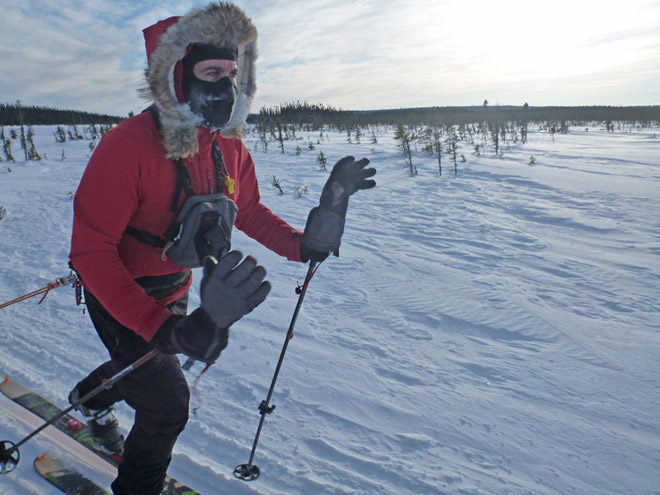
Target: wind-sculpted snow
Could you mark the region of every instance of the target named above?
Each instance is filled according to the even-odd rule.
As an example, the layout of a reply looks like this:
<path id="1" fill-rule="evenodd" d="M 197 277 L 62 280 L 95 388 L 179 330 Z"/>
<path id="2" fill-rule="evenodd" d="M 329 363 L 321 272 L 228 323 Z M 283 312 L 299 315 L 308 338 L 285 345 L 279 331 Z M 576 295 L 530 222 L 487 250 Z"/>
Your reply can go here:
<path id="1" fill-rule="evenodd" d="M 257 163 L 263 202 L 293 225 L 302 229 L 308 212 L 315 205 L 329 172 L 318 169 L 317 154 L 322 150 L 330 165 L 344 155 L 367 156 L 378 170 L 377 187 L 352 196 L 340 256 L 323 262 L 311 284 L 272 400 L 278 408 L 266 419 L 255 460 L 263 473 L 257 482 L 245 483 L 232 478 L 233 466 L 247 462 L 259 419 L 257 406 L 266 395 L 296 300 L 294 290 L 306 268 L 283 260 L 237 231 L 233 245 L 267 267 L 273 290 L 265 303 L 232 327 L 229 347 L 197 386 L 202 400 L 175 449 L 171 474 L 206 494 L 325 495 L 424 494 L 657 495 L 660 484 L 660 382 L 657 377 L 660 352 L 660 168 L 660 129 L 625 126 L 616 133 L 572 128 L 568 134 L 553 136 L 530 128 L 527 144 L 506 144 L 498 157 L 487 142 L 480 158 L 472 155 L 472 145 L 458 144 L 467 161 L 458 163 L 458 176 L 443 153 L 443 176 L 438 177 L 437 158 L 419 150 L 412 155 L 419 174 L 411 178 L 396 148 L 391 129 L 377 129 L 378 143 L 347 143 L 345 133 L 298 131 L 299 141 L 285 141 L 283 155 L 273 142 L 265 155 L 254 132 L 245 140 Z M 37 149 L 48 161 L 0 163 L 0 205 L 8 211 L 0 226 L 0 303 L 29 292 L 66 273 L 74 192 L 89 155 L 88 141 L 55 143 L 51 127 L 35 128 Z M 69 288 L 52 291 L 40 306 L 36 298 L 0 310 L 0 373 L 8 373 L 62 406 L 71 387 L 107 355 Z M 0 478 L 0 493 L 55 494 L 24 461 L 14 473 Z M 19 439 L 29 431 L 1 415 L 0 438 Z M 53 447 L 46 439 L 35 439 L 21 448 L 25 460 Z M 117 410 L 124 430 L 130 426 L 132 410 L 123 405 Z M 198 283 L 191 292 L 191 309 L 199 305 Z M 273 176 L 279 177 L 284 195 L 270 186 Z M 201 368 L 196 365 L 188 375 L 191 383 Z"/>

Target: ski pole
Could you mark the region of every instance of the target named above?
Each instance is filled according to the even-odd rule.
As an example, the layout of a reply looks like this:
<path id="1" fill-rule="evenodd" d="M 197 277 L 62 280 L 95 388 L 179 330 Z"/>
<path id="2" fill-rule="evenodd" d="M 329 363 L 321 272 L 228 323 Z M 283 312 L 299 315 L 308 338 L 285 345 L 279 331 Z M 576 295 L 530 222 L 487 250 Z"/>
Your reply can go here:
<path id="1" fill-rule="evenodd" d="M 40 305 L 51 290 L 61 286 L 75 283 L 77 279 L 76 275 L 72 271 L 69 275 L 57 278 L 54 282 L 49 282 L 46 286 L 14 299 L 1 304 L 0 305 L 0 310 L 6 307 L 43 293 L 44 295 L 39 302 Z"/>
<path id="2" fill-rule="evenodd" d="M 284 358 L 289 342 L 293 337 L 293 332 L 296 320 L 306 293 L 307 288 L 315 272 L 316 262 L 312 261 L 310 265 L 303 285 L 297 289 L 299 296 L 291 322 L 287 332 L 285 340 L 266 399 L 261 402 L 258 408 L 260 412 L 261 417 L 252 448 L 248 463 L 236 466 L 233 472 L 236 478 L 246 481 L 251 481 L 257 479 L 260 474 L 260 469 L 253 462 L 258 442 L 266 416 L 274 411 L 276 405 L 270 406 L 270 402 L 273 394 L 274 389 Z"/>
<path id="3" fill-rule="evenodd" d="M 0 474 L 5 474 L 14 470 L 20 459 L 19 447 L 64 416 L 80 405 L 107 389 L 136 369 L 144 364 L 160 353 L 159 349 L 153 349 L 126 367 L 104 382 L 65 409 L 58 413 L 20 441 L 16 443 L 6 440 L 0 440 Z"/>

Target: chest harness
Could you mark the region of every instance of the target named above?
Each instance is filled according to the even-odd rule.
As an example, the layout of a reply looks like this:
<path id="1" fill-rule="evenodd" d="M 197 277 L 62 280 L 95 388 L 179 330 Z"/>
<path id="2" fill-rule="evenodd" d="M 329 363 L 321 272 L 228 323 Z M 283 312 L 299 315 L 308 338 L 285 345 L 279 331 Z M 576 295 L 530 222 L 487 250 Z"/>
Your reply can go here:
<path id="1" fill-rule="evenodd" d="M 229 177 L 222 153 L 215 139 L 212 146 L 212 158 L 215 166 L 218 192 L 205 195 L 195 194 L 190 175 L 180 158 L 173 161 L 177 169 L 177 179 L 170 211 L 176 214 L 182 190 L 187 197 L 175 220 L 161 237 L 128 225 L 125 232 L 145 244 L 162 249 L 162 260 L 169 258 L 183 268 L 194 268 L 202 266 L 204 258 L 209 255 L 219 259 L 231 249 L 231 235 L 238 208 L 234 202 L 223 193 L 225 184 L 232 193 L 234 180 Z"/>

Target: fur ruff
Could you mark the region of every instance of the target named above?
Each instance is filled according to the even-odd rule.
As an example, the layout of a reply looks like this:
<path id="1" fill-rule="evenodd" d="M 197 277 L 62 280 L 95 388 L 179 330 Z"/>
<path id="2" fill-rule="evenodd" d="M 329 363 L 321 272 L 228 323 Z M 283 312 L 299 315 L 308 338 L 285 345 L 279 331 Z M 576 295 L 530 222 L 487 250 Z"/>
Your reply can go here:
<path id="1" fill-rule="evenodd" d="M 198 129 L 202 120 L 200 116 L 191 111 L 188 103 L 179 103 L 175 94 L 173 76 L 175 64 L 184 57 L 190 44 L 201 43 L 219 46 L 233 46 L 238 48 L 238 71 L 237 84 L 238 94 L 230 120 L 219 131 L 222 136 L 241 139 L 243 130 L 256 89 L 257 32 L 249 18 L 236 6 L 223 2 L 214 2 L 205 7 L 194 9 L 169 28 L 160 39 L 157 47 L 151 55 L 149 66 L 145 71 L 147 86 L 140 91 L 143 96 L 154 103 L 158 111 L 161 122 L 161 134 L 168 158 L 175 159 L 192 155 L 200 151 L 197 139 Z"/>

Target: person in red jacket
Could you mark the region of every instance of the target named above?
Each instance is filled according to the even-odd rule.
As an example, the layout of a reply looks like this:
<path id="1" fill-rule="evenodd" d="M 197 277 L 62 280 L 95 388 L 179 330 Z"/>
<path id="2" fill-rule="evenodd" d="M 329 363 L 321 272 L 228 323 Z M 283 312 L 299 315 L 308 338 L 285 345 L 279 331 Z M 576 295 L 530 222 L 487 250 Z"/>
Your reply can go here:
<path id="1" fill-rule="evenodd" d="M 270 249 L 292 261 L 324 260 L 330 252 L 337 253 L 342 236 L 348 198 L 357 190 L 373 187 L 375 170 L 365 168 L 369 161 L 346 157 L 337 163 L 322 193 L 320 205 L 310 212 L 304 234 L 293 228 L 261 203 L 254 162 L 240 138 L 256 88 L 257 33 L 249 18 L 237 7 L 224 3 L 212 3 L 180 17 L 171 17 L 144 30 L 148 61 L 144 95 L 154 102 L 148 110 L 124 121 L 102 137 L 87 166 L 75 196 L 70 261 L 84 284 L 86 305 L 96 330 L 111 358 L 75 386 L 69 397 L 72 404 L 104 381 L 155 347 L 163 352 L 109 388 L 79 406 L 97 442 L 111 452 L 122 456 L 112 490 L 117 495 L 155 495 L 160 493 L 173 447 L 188 418 L 189 389 L 176 353 L 213 364 L 228 343 L 228 327 L 265 300 L 270 288 L 264 269 L 235 250 L 227 253 L 232 224 Z M 200 307 L 187 315 L 187 292 L 192 282 L 191 267 L 204 265 Z M 122 400 L 135 409 L 135 422 L 124 442 L 112 405 Z M 200 222 L 180 218 L 191 198 L 219 199 L 219 210 L 200 212 L 192 207 L 192 217 Z M 173 253 L 191 230 L 185 254 L 199 262 L 191 265 Z M 203 228 L 209 214 L 215 214 L 211 225 Z"/>

